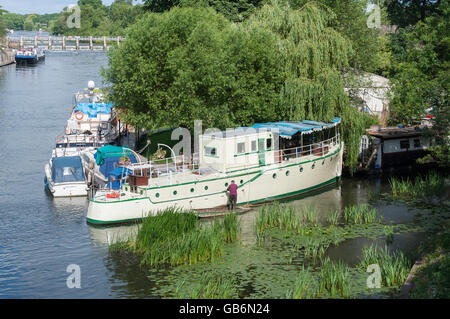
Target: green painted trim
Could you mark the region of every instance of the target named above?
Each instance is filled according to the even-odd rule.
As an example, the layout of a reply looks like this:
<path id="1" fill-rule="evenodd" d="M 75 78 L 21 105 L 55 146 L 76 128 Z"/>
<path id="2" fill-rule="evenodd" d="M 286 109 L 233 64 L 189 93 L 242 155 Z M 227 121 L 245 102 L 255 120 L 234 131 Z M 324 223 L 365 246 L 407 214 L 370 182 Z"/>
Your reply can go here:
<path id="1" fill-rule="evenodd" d="M 336 181 L 340 181 L 342 176 L 338 176 L 331 179 L 323 183 L 307 188 L 301 190 L 283 194 L 265 198 L 258 200 L 239 203 L 236 205 L 242 205 L 254 203 L 261 203 L 278 199 L 280 199 L 294 196 L 321 188 L 331 184 Z M 133 222 L 141 220 L 146 217 L 142 217 L 140 218 L 128 219 L 113 221 L 103 221 L 87 218 L 86 217 L 87 222 L 93 224 L 97 225 L 101 225 L 121 223 L 126 223 Z"/>
<path id="2" fill-rule="evenodd" d="M 104 221 L 88 218 L 86 216 L 86 221 L 91 224 L 96 225 L 104 225 L 108 224 L 108 225 L 112 224 L 127 223 L 136 222 L 141 220 L 145 217 L 138 218 L 128 219 L 113 221 Z"/>
<path id="3" fill-rule="evenodd" d="M 237 204 L 239 205 L 255 203 L 259 203 L 273 200 L 278 199 L 294 196 L 311 191 L 324 187 L 336 181 L 336 180 L 340 180 L 340 175 L 339 177 L 335 177 L 327 181 L 317 185 L 297 191 L 292 192 L 274 196 L 268 197 L 261 200 L 257 200 L 239 203 Z"/>
<path id="4" fill-rule="evenodd" d="M 244 153 L 236 154 L 235 153 L 234 157 L 244 156 L 246 155 L 257 154 L 273 151 L 272 147 L 271 149 L 264 150 L 258 151 L 253 151 Z"/>

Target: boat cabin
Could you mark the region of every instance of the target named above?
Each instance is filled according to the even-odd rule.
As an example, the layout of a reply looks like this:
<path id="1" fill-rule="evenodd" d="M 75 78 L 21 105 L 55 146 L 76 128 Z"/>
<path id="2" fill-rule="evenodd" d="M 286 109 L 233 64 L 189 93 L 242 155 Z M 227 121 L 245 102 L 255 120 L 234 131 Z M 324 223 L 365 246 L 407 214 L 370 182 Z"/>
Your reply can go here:
<path id="1" fill-rule="evenodd" d="M 200 135 L 199 140 L 199 167 L 208 166 L 220 172 L 228 172 L 246 168 L 270 165 L 302 156 L 314 154 L 322 156 L 327 152 L 331 141 L 339 135 L 338 125 L 341 118 L 336 118 L 330 123 L 312 121 L 259 123 L 249 127 L 242 127 L 232 130 L 213 132 Z"/>

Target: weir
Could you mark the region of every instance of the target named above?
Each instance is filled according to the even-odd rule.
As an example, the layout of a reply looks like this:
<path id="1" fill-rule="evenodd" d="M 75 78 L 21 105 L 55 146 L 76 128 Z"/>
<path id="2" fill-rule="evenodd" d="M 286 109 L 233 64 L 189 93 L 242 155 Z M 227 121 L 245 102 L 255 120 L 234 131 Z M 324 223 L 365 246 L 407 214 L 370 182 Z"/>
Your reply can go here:
<path id="1" fill-rule="evenodd" d="M 102 36 L 104 37 L 84 36 L 34 36 L 30 37 L 24 36 L 18 36 L 8 35 L 6 38 L 6 46 L 10 48 L 18 49 L 30 47 L 39 47 L 45 50 L 58 51 L 92 50 L 101 51 L 107 51 L 111 46 L 115 45 L 119 46 L 121 41 L 125 39 L 123 36 L 111 37 Z"/>

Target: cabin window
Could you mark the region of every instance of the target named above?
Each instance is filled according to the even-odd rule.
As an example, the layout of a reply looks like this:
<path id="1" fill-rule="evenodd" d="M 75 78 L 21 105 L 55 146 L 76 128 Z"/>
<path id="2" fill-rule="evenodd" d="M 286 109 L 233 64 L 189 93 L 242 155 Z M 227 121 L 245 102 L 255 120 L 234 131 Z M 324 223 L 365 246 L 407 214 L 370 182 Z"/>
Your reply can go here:
<path id="1" fill-rule="evenodd" d="M 251 151 L 253 152 L 257 151 L 257 141 L 255 140 L 253 141 L 251 141 Z"/>
<path id="2" fill-rule="evenodd" d="M 240 154 L 245 153 L 245 142 L 240 142 L 242 143 L 238 143 L 237 146 L 237 153 Z"/>
<path id="3" fill-rule="evenodd" d="M 215 147 L 206 147 L 205 145 L 205 155 L 207 156 L 211 156 L 216 157 L 217 155 L 217 151 Z"/>
<path id="4" fill-rule="evenodd" d="M 400 148 L 403 149 L 408 149 L 410 148 L 410 144 L 409 140 L 401 140 L 400 143 Z"/>
<path id="5" fill-rule="evenodd" d="M 266 149 L 271 149 L 272 145 L 272 139 L 270 138 L 266 140 Z"/>
<path id="6" fill-rule="evenodd" d="M 421 147 L 420 140 L 421 139 L 414 139 L 414 147 L 417 148 Z"/>

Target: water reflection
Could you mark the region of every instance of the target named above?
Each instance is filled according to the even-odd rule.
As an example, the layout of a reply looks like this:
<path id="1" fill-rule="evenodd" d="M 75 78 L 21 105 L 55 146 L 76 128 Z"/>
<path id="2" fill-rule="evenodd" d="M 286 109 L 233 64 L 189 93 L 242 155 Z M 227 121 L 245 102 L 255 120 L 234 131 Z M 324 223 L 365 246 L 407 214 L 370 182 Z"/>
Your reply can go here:
<path id="1" fill-rule="evenodd" d="M 104 227 L 88 225 L 90 237 L 93 242 L 97 244 L 106 245 L 110 245 L 119 242 L 125 241 L 130 239 L 135 238 L 140 224 L 127 224 L 129 225 L 113 226 Z"/>

